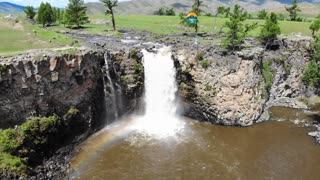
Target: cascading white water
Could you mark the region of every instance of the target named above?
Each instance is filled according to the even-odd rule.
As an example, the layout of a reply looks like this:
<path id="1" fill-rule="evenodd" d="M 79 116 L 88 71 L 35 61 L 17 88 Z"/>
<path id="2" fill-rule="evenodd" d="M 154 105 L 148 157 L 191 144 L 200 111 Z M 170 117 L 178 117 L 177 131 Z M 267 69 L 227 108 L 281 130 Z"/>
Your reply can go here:
<path id="1" fill-rule="evenodd" d="M 139 121 L 137 129 L 143 131 L 161 138 L 171 136 L 180 131 L 183 127 L 183 123 L 176 115 L 177 107 L 176 94 L 177 90 L 176 77 L 176 72 L 173 61 L 171 58 L 172 55 L 169 47 L 165 47 L 158 50 L 156 54 L 145 50 L 142 51 L 144 55 L 143 64 L 144 62 L 145 80 L 145 114 Z"/>
<path id="2" fill-rule="evenodd" d="M 110 102 L 109 100 L 106 100 L 106 104 L 107 112 L 113 112 L 111 113 L 115 116 L 113 117 L 115 120 L 119 118 L 118 117 L 117 102 L 116 98 L 117 96 L 114 86 L 114 84 L 110 76 L 110 72 L 108 62 L 108 54 L 106 53 L 104 54 L 105 66 L 105 71 L 107 79 L 107 81 L 104 77 L 104 88 L 105 98 L 109 97 L 109 98 L 111 101 L 110 105 L 111 105 L 111 111 L 109 108 L 109 104 L 107 104 L 107 102 Z M 110 89 L 110 93 L 108 92 L 108 88 Z"/>

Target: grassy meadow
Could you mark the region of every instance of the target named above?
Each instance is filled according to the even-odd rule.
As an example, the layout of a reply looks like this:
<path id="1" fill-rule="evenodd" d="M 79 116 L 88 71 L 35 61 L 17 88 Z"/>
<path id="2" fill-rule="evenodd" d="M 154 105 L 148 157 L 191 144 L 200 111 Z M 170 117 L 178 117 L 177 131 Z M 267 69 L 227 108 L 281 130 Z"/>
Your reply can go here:
<path id="1" fill-rule="evenodd" d="M 41 28 L 39 24 L 33 25 L 25 21 L 24 18 L 18 17 L 19 22 L 16 23 L 12 20 L 7 20 L 0 16 L 0 41 L 3 43 L 0 43 L 0 53 L 7 53 L 27 50 L 34 49 L 39 49 L 48 48 L 59 47 L 67 45 L 71 45 L 75 40 L 65 35 L 59 34 L 58 33 Z"/>
<path id="2" fill-rule="evenodd" d="M 170 34 L 188 32 L 193 32 L 195 31 L 191 28 L 184 27 L 179 24 L 180 20 L 179 16 L 140 16 L 120 15 L 116 17 L 117 28 L 129 28 L 143 31 L 147 31 L 159 34 Z M 311 35 L 311 31 L 309 29 L 311 22 L 301 22 L 283 21 L 279 21 L 280 27 L 283 35 L 287 35 L 291 33 L 301 33 L 302 35 L 309 36 Z M 200 27 L 199 32 L 205 32 L 209 33 L 214 32 L 212 28 L 215 21 L 215 17 L 199 16 Z M 214 31 L 216 33 L 218 33 L 223 25 L 228 19 L 226 18 L 216 18 L 216 27 Z M 97 15 L 95 16 L 90 16 L 91 19 L 106 19 L 110 20 L 111 19 L 103 15 Z M 248 23 L 258 22 L 259 26 L 260 25 L 264 24 L 265 20 L 247 20 Z M 260 31 L 260 27 L 251 32 L 251 36 L 257 36 Z M 106 29 L 105 25 L 94 25 L 98 28 Z M 108 28 L 111 29 L 111 23 Z"/>
<path id="3" fill-rule="evenodd" d="M 66 28 L 62 25 L 54 25 L 44 29 L 38 24 L 33 25 L 25 21 L 24 15 L 20 15 L 18 24 L 13 22 L 5 20 L 0 16 L 1 19 L 0 24 L 0 40 L 6 43 L 0 43 L 0 53 L 4 53 L 28 50 L 31 49 L 39 49 L 65 46 L 72 45 L 75 40 L 65 35 L 58 33 L 58 31 L 73 32 L 78 32 L 101 35 L 110 35 L 119 36 L 119 33 L 111 31 L 112 26 L 110 20 L 110 16 L 100 15 L 89 16 L 92 23 L 85 24 L 83 29 L 70 29 Z M 184 32 L 194 32 L 194 29 L 185 27 L 179 24 L 180 20 L 179 16 L 147 16 L 125 15 L 116 15 L 116 24 L 118 29 L 133 29 L 139 31 L 146 31 L 161 34 L 180 34 Z M 309 22 L 302 22 L 280 21 L 279 22 L 281 29 L 283 35 L 288 35 L 292 33 L 300 33 L 301 35 L 310 36 L 311 34 L 309 27 L 311 23 Z M 199 18 L 200 23 L 199 32 L 218 33 L 227 19 L 225 18 L 216 18 L 203 16 Z M 250 33 L 251 36 L 256 37 L 260 31 L 260 26 Z M 264 20 L 247 20 L 247 23 L 251 23 L 256 22 L 260 25 L 264 24 Z M 213 25 L 216 20 L 216 27 L 213 32 Z M 105 21 L 109 22 L 108 26 L 104 23 Z"/>

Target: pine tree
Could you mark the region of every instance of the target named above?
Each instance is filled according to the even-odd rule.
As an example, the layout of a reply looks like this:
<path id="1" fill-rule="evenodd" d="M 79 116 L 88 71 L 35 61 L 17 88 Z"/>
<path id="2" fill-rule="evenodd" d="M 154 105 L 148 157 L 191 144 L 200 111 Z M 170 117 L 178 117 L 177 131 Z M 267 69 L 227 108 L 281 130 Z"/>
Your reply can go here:
<path id="1" fill-rule="evenodd" d="M 69 4 L 68 4 L 66 9 L 65 12 L 66 23 L 67 25 L 73 27 L 71 26 L 76 25 L 77 29 L 78 28 L 82 27 L 80 26 L 88 22 L 88 17 L 86 16 L 86 12 L 87 8 L 85 5 L 83 0 L 69 0 Z"/>
<path id="2" fill-rule="evenodd" d="M 108 8 L 105 13 L 107 15 L 111 15 L 113 28 L 114 32 L 116 29 L 116 27 L 114 13 L 113 8 L 117 6 L 118 0 L 100 0 L 100 2 L 104 3 L 104 5 Z"/>
<path id="3" fill-rule="evenodd" d="M 235 5 L 232 13 L 230 13 L 229 21 L 228 21 L 223 25 L 229 29 L 226 33 L 226 37 L 223 42 L 224 47 L 231 48 L 233 51 L 238 46 L 242 44 L 248 33 L 250 31 L 257 27 L 257 23 L 249 24 L 243 24 L 243 22 L 247 19 L 248 15 L 248 13 L 242 8 L 237 4 L 238 5 Z"/>
<path id="4" fill-rule="evenodd" d="M 202 2 L 204 1 L 199 0 L 195 0 L 194 4 L 192 6 L 192 12 L 196 13 L 198 16 L 201 16 L 201 13 L 205 11 L 200 8 L 202 7 L 206 7 L 206 5 Z"/>
<path id="5" fill-rule="evenodd" d="M 278 38 L 276 36 L 281 34 L 281 31 L 279 25 L 277 21 L 277 15 L 275 13 L 271 13 L 270 17 L 267 16 L 265 23 L 262 28 L 260 34 L 260 39 L 261 39 L 263 43 L 267 45 L 271 43 Z"/>
<path id="6" fill-rule="evenodd" d="M 35 10 L 34 12 L 34 7 L 32 6 L 26 6 L 25 10 L 23 11 L 26 13 L 26 17 L 32 20 L 33 20 L 36 14 Z"/>
<path id="7" fill-rule="evenodd" d="M 54 18 L 53 11 L 51 5 L 48 3 L 41 3 L 39 8 L 38 11 L 37 22 L 43 25 L 43 27 L 45 27 L 51 24 L 52 22 L 53 24 Z"/>
<path id="8" fill-rule="evenodd" d="M 297 13 L 301 11 L 299 7 L 298 6 L 297 0 L 293 0 L 292 4 L 293 5 L 289 7 L 285 7 L 286 11 L 290 12 L 289 13 L 290 19 L 292 21 L 297 21 L 299 19 Z"/>

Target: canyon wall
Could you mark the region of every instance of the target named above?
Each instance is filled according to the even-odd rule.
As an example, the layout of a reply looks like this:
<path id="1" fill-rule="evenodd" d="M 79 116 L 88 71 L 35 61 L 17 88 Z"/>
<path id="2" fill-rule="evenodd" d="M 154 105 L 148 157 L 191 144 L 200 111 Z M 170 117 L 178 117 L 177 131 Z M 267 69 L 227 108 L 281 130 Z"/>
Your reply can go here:
<path id="1" fill-rule="evenodd" d="M 111 98 L 105 98 L 105 92 L 110 92 L 110 89 L 104 89 L 104 83 L 111 83 L 105 81 L 105 72 L 102 70 L 105 64 L 104 57 L 104 52 L 95 52 L 87 50 L 76 55 L 69 54 L 47 53 L 50 55 L 24 55 L 9 59 L 10 63 L 4 64 L 0 74 L 0 128 L 7 128 L 22 124 L 28 117 L 39 116 L 48 116 L 55 114 L 62 116 L 72 107 L 78 108 L 82 116 L 81 120 L 87 128 L 105 123 L 104 113 L 109 111 L 108 102 L 104 102 Z M 141 63 L 142 56 L 136 53 L 129 58 L 129 52 L 113 52 L 107 54 L 110 58 L 108 61 L 110 74 L 120 93 L 123 94 L 122 103 L 118 108 L 122 115 L 136 107 L 138 103 L 136 99 L 142 95 L 143 87 L 143 69 Z M 107 96 L 112 94 L 108 93 Z M 127 107 L 122 109 L 121 107 Z"/>
<path id="2" fill-rule="evenodd" d="M 268 108 L 274 106 L 283 106 L 295 108 L 307 108 L 307 105 L 302 102 L 299 98 L 306 96 L 314 95 L 313 91 L 308 89 L 302 81 L 302 76 L 305 68 L 310 60 L 310 55 L 309 51 L 311 40 L 310 38 L 299 38 L 295 39 L 281 39 L 273 49 L 266 50 L 257 42 L 249 39 L 245 44 L 243 50 L 234 52 L 229 52 L 218 47 L 210 46 L 198 50 L 182 49 L 176 49 L 173 56 L 178 73 L 179 92 L 183 103 L 184 115 L 192 118 L 211 122 L 216 124 L 229 125 L 249 126 L 257 122 L 265 121 L 269 119 Z"/>

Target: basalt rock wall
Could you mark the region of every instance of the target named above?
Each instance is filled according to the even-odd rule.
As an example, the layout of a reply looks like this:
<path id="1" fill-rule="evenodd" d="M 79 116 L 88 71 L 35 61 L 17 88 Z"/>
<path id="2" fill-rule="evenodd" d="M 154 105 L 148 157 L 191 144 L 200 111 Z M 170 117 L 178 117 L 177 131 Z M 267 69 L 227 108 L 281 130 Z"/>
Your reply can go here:
<path id="1" fill-rule="evenodd" d="M 267 50 L 255 40 L 247 40 L 242 51 L 229 52 L 218 46 L 209 46 L 193 50 L 180 48 L 174 49 L 173 57 L 177 71 L 177 77 L 179 88 L 179 92 L 183 106 L 184 115 L 196 119 L 224 125 L 230 125 L 249 126 L 257 122 L 265 121 L 269 119 L 268 108 L 275 106 L 283 106 L 295 108 L 309 108 L 299 98 L 313 95 L 315 92 L 307 88 L 304 84 L 302 80 L 303 73 L 310 60 L 310 55 L 309 51 L 312 40 L 309 38 L 298 38 L 296 39 L 282 39 L 278 41 L 276 47 Z"/>
<path id="2" fill-rule="evenodd" d="M 102 70 L 105 64 L 104 55 L 105 52 L 99 51 L 96 52 L 88 50 L 77 55 L 72 55 L 68 54 L 58 55 L 54 53 L 50 53 L 46 55 L 29 55 L 21 56 L 10 59 L 10 63 L 1 66 L 3 67 L 0 74 L 0 128 L 4 129 L 19 125 L 26 121 L 27 117 L 40 116 L 48 116 L 55 114 L 62 116 L 72 107 L 78 108 L 82 116 L 81 121 L 83 121 L 88 128 L 103 125 L 106 121 L 103 113 L 110 110 L 106 105 L 109 98 L 105 98 L 106 95 L 104 87 L 105 72 Z M 126 107 L 118 110 L 123 114 L 132 110 L 138 104 L 137 99 L 142 95 L 143 87 L 143 69 L 141 63 L 141 55 L 138 53 L 129 58 L 129 52 L 117 52 L 108 53 L 110 58 L 108 60 L 110 74 L 112 75 L 112 81 L 117 84 L 120 91 L 119 94 L 123 95 L 121 105 L 117 108 Z M 107 92 L 111 90 L 106 89 Z"/>

